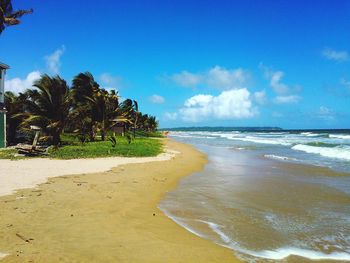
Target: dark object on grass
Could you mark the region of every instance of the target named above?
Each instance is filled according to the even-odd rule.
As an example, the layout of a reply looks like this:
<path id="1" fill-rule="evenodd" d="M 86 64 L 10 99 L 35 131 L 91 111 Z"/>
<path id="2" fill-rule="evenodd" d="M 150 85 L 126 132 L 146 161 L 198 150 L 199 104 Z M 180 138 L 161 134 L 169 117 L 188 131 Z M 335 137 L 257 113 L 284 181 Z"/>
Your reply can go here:
<path id="1" fill-rule="evenodd" d="M 31 156 L 42 155 L 47 155 L 47 149 L 49 148 L 37 146 L 37 143 L 39 139 L 41 129 L 39 127 L 35 126 L 31 126 L 30 128 L 35 131 L 35 136 L 32 145 L 26 144 L 19 144 L 15 147 L 18 151 L 19 154 L 23 154 Z"/>

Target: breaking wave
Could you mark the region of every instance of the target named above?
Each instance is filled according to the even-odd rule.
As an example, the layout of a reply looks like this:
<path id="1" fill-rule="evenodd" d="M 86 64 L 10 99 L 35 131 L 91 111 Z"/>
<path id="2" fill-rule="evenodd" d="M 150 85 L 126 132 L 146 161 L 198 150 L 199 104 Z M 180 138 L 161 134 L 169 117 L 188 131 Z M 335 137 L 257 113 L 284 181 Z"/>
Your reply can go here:
<path id="1" fill-rule="evenodd" d="M 318 154 L 325 157 L 339 159 L 346 160 L 350 161 L 350 147 L 345 146 L 327 147 L 321 147 L 306 145 L 302 144 L 298 144 L 292 147 L 293 151 L 294 150 L 302 151 L 308 153 Z"/>

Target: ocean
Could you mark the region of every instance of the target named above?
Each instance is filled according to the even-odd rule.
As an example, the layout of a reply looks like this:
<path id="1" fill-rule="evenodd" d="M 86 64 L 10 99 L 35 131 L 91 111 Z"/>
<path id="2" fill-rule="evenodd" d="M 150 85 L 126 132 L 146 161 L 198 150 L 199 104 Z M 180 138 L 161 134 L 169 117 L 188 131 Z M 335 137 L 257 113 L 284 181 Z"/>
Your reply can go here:
<path id="1" fill-rule="evenodd" d="M 199 236 L 231 249 L 236 256 L 246 262 L 307 262 L 317 260 L 340 262 L 350 261 L 350 130 L 255 130 L 206 129 L 198 131 L 171 131 L 170 138 L 193 145 L 199 150 L 207 154 L 209 161 L 203 171 L 191 175 L 183 179 L 175 190 L 168 193 L 159 206 L 164 213 L 187 230 Z"/>

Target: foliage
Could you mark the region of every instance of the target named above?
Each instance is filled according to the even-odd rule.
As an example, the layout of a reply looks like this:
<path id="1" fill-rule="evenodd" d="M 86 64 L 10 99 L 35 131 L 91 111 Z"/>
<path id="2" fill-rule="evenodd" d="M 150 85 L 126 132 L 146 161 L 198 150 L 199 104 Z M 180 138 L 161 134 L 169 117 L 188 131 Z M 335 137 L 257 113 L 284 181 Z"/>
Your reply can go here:
<path id="1" fill-rule="evenodd" d="M 27 94 L 23 94 L 21 93 L 17 96 L 13 93 L 9 91 L 5 92 L 5 106 L 7 113 L 6 130 L 8 131 L 6 132 L 7 138 L 7 144 L 10 145 L 14 144 L 16 139 L 16 133 L 20 125 L 23 120 L 24 119 L 19 116 L 20 113 L 24 112 L 24 105 L 27 98 Z"/>
<path id="2" fill-rule="evenodd" d="M 117 144 L 117 136 L 113 135 L 110 137 L 109 136 L 109 140 L 112 144 L 112 147 L 115 148 Z"/>
<path id="3" fill-rule="evenodd" d="M 138 108 L 138 104 L 135 100 L 127 99 L 121 102 L 118 92 L 112 91 L 108 91 L 100 87 L 90 72 L 80 73 L 74 77 L 71 89 L 63 79 L 58 76 L 52 77 L 44 75 L 34 83 L 35 89 L 30 89 L 23 93 L 17 96 L 12 93 L 7 93 L 6 98 L 6 107 L 9 109 L 8 114 L 9 121 L 8 126 L 10 136 L 9 140 L 12 144 L 16 140 L 15 136 L 18 130 L 30 134 L 30 125 L 40 126 L 44 135 L 43 141 L 57 146 L 61 144 L 61 137 L 62 133 L 74 133 L 76 140 L 82 144 L 95 141 L 99 137 L 104 141 L 107 135 L 112 133 L 112 127 L 117 124 L 126 132 L 126 140 L 130 145 L 131 141 L 129 132 L 132 132 L 134 138 L 140 132 L 146 132 L 151 133 L 156 131 L 158 124 L 155 117 L 140 112 Z"/>
<path id="4" fill-rule="evenodd" d="M 0 0 L 0 35 L 6 26 L 11 26 L 20 24 L 21 21 L 18 19 L 20 18 L 24 15 L 33 13 L 33 9 L 25 10 L 19 10 L 15 11 L 13 10 L 12 1 L 10 0 Z"/>
<path id="5" fill-rule="evenodd" d="M 24 130 L 28 130 L 31 125 L 39 126 L 48 136 L 48 138 L 53 145 L 59 145 L 60 141 L 60 136 L 67 122 L 71 102 L 71 98 L 68 86 L 65 80 L 61 79 L 59 76 L 53 77 L 46 75 L 42 75 L 41 78 L 34 82 L 35 89 L 26 91 L 27 98 L 24 102 L 25 111 L 10 117 L 15 118 L 21 118 L 22 120 L 20 127 Z"/>
<path id="6" fill-rule="evenodd" d="M 162 132 L 158 131 L 146 131 L 140 130 L 136 132 L 136 135 L 139 137 L 147 137 L 160 138 L 164 138 L 164 134 L 163 136 Z"/>
<path id="7" fill-rule="evenodd" d="M 89 101 L 88 98 L 92 98 L 94 93 L 99 89 L 99 86 L 90 72 L 86 72 L 84 73 L 80 73 L 74 77 L 72 84 L 72 89 L 71 89 L 73 101 L 72 102 L 72 111 L 70 115 L 71 124 L 76 127 L 75 131 L 82 137 L 87 137 L 88 135 L 90 141 L 94 141 L 95 135 L 95 129 L 98 117 L 97 115 L 97 111 Z"/>
<path id="8" fill-rule="evenodd" d="M 130 133 L 126 133 L 125 136 L 125 138 L 128 144 L 131 144 L 133 138 L 131 134 Z"/>
<path id="9" fill-rule="evenodd" d="M 89 142 L 84 145 L 67 145 L 57 148 L 52 148 L 49 153 L 50 153 L 50 158 L 66 159 L 87 158 L 105 157 L 112 156 L 140 157 L 147 156 L 155 156 L 159 154 L 163 151 L 162 144 L 160 140 L 148 138 L 136 138 L 131 145 L 126 140 L 122 140 L 118 138 L 118 147 L 112 148 L 109 141 L 103 141 Z"/>
<path id="10" fill-rule="evenodd" d="M 17 150 L 13 149 L 1 149 L 0 152 L 0 159 L 10 159 L 12 160 L 23 159 L 23 157 L 18 157 L 16 156 L 17 152 Z"/>

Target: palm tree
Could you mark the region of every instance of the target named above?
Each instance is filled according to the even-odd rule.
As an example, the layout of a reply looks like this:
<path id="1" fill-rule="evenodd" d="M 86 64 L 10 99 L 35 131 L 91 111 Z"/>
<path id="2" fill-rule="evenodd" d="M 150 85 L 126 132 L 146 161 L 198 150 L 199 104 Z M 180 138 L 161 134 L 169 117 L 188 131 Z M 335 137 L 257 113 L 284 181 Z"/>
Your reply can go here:
<path id="1" fill-rule="evenodd" d="M 27 98 L 27 94 L 25 93 L 23 94 L 21 93 L 17 96 L 13 93 L 9 91 L 6 92 L 5 93 L 5 106 L 7 113 L 6 112 L 7 118 L 6 125 L 7 133 L 6 131 L 8 145 L 14 144 L 16 139 L 16 132 L 22 120 L 20 116 L 17 115 L 24 112 L 24 105 Z"/>
<path id="2" fill-rule="evenodd" d="M 99 85 L 94 79 L 93 75 L 89 71 L 84 73 L 80 73 L 74 77 L 72 85 L 73 101 L 73 111 L 78 111 L 76 112 L 84 113 L 84 116 L 87 116 L 85 120 L 85 127 L 81 127 L 85 130 L 88 130 L 89 136 L 90 141 L 94 141 L 95 135 L 95 130 L 98 119 L 98 110 L 96 107 L 96 103 L 92 103 L 91 100 L 94 96 L 99 90 Z"/>
<path id="3" fill-rule="evenodd" d="M 102 89 L 97 89 L 90 97 L 86 96 L 85 98 L 90 104 L 94 112 L 95 119 L 101 131 L 101 138 L 104 142 L 106 133 L 108 120 L 108 116 L 107 112 L 108 106 L 109 94 L 106 90 Z"/>
<path id="4" fill-rule="evenodd" d="M 71 115 L 77 124 L 80 123 L 80 128 L 78 130 L 82 137 L 83 130 L 87 128 L 82 126 L 82 119 L 78 117 L 84 115 L 84 124 L 89 126 L 90 134 L 90 141 L 93 141 L 95 136 L 95 131 L 98 130 L 101 132 L 101 139 L 105 140 L 107 131 L 111 126 L 113 122 L 120 122 L 129 123 L 127 116 L 120 108 L 118 93 L 113 90 L 109 92 L 107 90 L 100 88 L 99 84 L 94 79 L 93 75 L 88 72 L 77 74 L 77 76 L 73 79 L 73 84 L 72 88 L 74 101 L 73 106 L 74 110 L 72 111 Z"/>
<path id="5" fill-rule="evenodd" d="M 148 125 L 149 125 L 148 127 L 150 131 L 155 131 L 157 129 L 158 125 L 158 121 L 157 121 L 155 116 L 149 116 L 148 121 Z"/>
<path id="6" fill-rule="evenodd" d="M 136 135 L 136 131 L 138 119 L 140 114 L 138 108 L 138 104 L 136 100 L 133 100 L 133 123 L 134 121 L 133 130 L 133 135 L 134 139 Z"/>
<path id="7" fill-rule="evenodd" d="M 131 121 L 133 125 L 132 130 L 133 128 L 133 134 L 134 138 L 135 136 L 137 125 L 138 120 L 140 113 L 139 114 L 138 104 L 136 100 L 127 99 L 125 100 L 124 100 L 121 106 L 122 110 L 123 109 L 125 115 Z"/>
<path id="8" fill-rule="evenodd" d="M 11 0 L 0 0 L 0 35 L 6 26 L 10 26 L 20 24 L 20 22 L 19 18 L 26 14 L 30 14 L 33 13 L 33 9 L 25 10 L 20 10 L 14 11 L 12 5 Z"/>
<path id="9" fill-rule="evenodd" d="M 52 139 L 52 144 L 56 146 L 60 144 L 60 136 L 65 126 L 67 121 L 71 103 L 71 96 L 69 88 L 65 80 L 64 80 L 58 76 L 52 77 L 45 74 L 39 79 L 34 82 L 34 86 L 38 89 L 27 90 L 28 98 L 25 102 L 25 112 L 21 114 L 24 118 L 21 124 L 22 128 L 26 129 L 30 125 L 35 125 L 41 127 L 44 132 Z"/>

